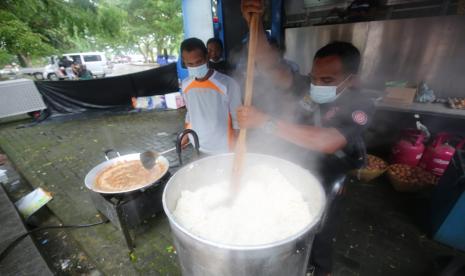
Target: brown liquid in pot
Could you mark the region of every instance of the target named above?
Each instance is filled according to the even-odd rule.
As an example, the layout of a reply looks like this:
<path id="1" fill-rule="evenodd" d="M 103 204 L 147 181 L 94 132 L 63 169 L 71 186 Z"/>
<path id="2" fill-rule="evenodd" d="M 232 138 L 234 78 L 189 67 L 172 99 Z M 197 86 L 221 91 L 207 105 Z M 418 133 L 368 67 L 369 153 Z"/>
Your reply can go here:
<path id="1" fill-rule="evenodd" d="M 150 170 L 145 169 L 139 160 L 132 160 L 130 161 L 122 161 L 107 167 L 98 174 L 94 185 L 94 189 L 104 192 L 114 192 L 132 190 L 143 187 L 149 183 L 155 182 L 162 174 L 165 170 L 165 166 L 159 162 Z"/>

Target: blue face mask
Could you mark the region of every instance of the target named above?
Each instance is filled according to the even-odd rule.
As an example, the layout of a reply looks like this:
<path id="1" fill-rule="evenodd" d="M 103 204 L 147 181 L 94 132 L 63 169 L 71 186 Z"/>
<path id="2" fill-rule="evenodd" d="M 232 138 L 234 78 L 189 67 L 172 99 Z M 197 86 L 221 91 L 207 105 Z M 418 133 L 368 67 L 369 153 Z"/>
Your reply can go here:
<path id="1" fill-rule="evenodd" d="M 209 69 L 206 63 L 195 67 L 187 67 L 188 72 L 189 76 L 195 78 L 200 79 L 206 76 L 209 70 Z"/>
<path id="2" fill-rule="evenodd" d="M 311 84 L 309 93 L 312 100 L 316 103 L 320 104 L 329 103 L 334 101 L 344 92 L 345 88 L 338 94 L 337 95 L 337 90 L 339 86 L 343 84 L 351 75 L 350 75 L 345 79 L 337 86 L 323 86 Z"/>

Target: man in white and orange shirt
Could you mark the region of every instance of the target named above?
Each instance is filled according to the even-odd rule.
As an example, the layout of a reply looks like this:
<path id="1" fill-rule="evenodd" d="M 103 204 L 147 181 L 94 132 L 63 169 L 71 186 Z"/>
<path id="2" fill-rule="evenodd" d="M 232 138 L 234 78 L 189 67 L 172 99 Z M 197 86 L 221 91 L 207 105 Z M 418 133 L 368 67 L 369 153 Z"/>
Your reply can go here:
<path id="1" fill-rule="evenodd" d="M 183 64 L 187 67 L 189 77 L 182 81 L 182 90 L 183 96 L 186 102 L 187 111 L 186 118 L 186 128 L 191 128 L 198 134 L 200 147 L 201 152 L 208 154 L 216 154 L 229 152 L 233 150 L 236 135 L 239 128 L 237 122 L 236 109 L 242 104 L 240 87 L 236 81 L 231 78 L 208 67 L 207 49 L 204 43 L 198 38 L 190 38 L 183 41 L 181 45 L 181 52 Z"/>

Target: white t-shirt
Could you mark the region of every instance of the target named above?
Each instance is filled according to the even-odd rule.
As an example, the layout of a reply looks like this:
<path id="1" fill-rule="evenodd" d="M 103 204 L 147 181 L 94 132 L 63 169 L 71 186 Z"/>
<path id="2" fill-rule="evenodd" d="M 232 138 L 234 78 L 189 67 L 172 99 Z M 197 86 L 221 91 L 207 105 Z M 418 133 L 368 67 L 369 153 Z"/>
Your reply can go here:
<path id="1" fill-rule="evenodd" d="M 242 96 L 239 85 L 235 80 L 224 74 L 215 71 L 206 81 L 199 81 L 192 78 L 187 78 L 182 81 L 182 93 L 186 103 L 187 112 L 186 117 L 186 127 L 192 129 L 198 134 L 199 138 L 200 150 L 205 153 L 210 154 L 216 154 L 229 152 L 233 150 L 234 142 L 233 129 L 239 129 L 237 122 L 236 110 L 242 103 Z"/>

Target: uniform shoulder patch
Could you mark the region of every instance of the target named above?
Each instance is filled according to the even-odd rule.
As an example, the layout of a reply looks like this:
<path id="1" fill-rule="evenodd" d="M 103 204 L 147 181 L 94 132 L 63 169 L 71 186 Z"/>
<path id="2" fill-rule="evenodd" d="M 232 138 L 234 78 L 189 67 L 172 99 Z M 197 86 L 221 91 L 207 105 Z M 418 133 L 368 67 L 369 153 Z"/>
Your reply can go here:
<path id="1" fill-rule="evenodd" d="M 357 110 L 352 113 L 352 118 L 354 122 L 360 125 L 364 125 L 366 124 L 368 120 L 368 116 L 367 115 L 364 111 L 358 110 Z"/>

